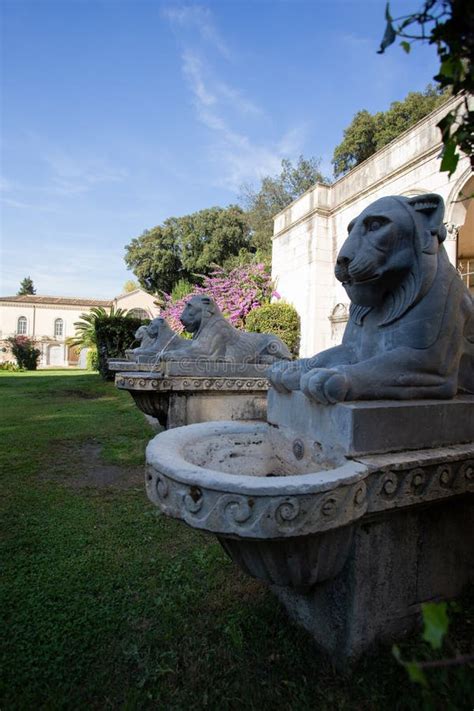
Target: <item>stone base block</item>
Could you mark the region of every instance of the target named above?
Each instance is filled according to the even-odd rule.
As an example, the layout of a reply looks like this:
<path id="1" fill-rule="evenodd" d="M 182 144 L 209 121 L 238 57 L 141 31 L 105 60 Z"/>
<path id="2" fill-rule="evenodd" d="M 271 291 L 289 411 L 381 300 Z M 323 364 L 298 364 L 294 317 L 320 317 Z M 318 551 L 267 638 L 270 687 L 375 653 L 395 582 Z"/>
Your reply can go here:
<path id="1" fill-rule="evenodd" d="M 466 584 L 474 581 L 474 558 L 472 548 L 472 532 L 474 528 L 474 496 L 468 496 L 429 506 L 396 511 L 365 518 L 356 524 L 351 551 L 342 572 L 334 578 L 318 584 L 308 593 L 300 593 L 291 588 L 273 585 L 272 589 L 294 619 L 309 631 L 319 647 L 327 653 L 340 669 L 377 642 L 389 642 L 397 640 L 418 625 L 422 603 L 453 598 L 459 595 Z"/>
<path id="2" fill-rule="evenodd" d="M 459 396 L 451 400 L 381 401 L 362 401 L 346 402 L 328 406 L 320 405 L 310 400 L 299 390 L 284 395 L 270 388 L 268 400 L 268 423 L 281 428 L 283 432 L 292 431 L 297 436 L 309 441 L 310 447 L 318 447 L 326 457 L 333 458 L 335 454 L 352 457 L 368 454 L 431 448 L 474 442 L 474 395 Z"/>

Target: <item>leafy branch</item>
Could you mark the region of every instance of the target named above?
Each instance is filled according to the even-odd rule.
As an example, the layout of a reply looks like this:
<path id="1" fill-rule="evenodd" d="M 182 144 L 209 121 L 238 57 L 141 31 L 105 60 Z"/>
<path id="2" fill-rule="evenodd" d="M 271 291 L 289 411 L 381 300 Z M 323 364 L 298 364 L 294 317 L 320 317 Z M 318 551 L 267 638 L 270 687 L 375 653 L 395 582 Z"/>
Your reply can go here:
<path id="1" fill-rule="evenodd" d="M 388 2 L 385 11 L 386 27 L 378 53 L 381 54 L 400 37 L 402 49 L 409 53 L 413 44 L 419 42 L 435 45 L 440 61 L 439 73 L 434 77 L 442 89 L 449 90 L 453 96 L 459 96 L 461 100 L 437 125 L 441 132 L 443 149 L 440 171 L 447 171 L 450 177 L 456 169 L 460 158 L 460 151 L 470 156 L 471 164 L 474 171 L 474 111 L 469 108 L 468 96 L 474 92 L 474 4 L 468 0 L 425 0 L 420 10 L 410 15 L 392 18 Z"/>

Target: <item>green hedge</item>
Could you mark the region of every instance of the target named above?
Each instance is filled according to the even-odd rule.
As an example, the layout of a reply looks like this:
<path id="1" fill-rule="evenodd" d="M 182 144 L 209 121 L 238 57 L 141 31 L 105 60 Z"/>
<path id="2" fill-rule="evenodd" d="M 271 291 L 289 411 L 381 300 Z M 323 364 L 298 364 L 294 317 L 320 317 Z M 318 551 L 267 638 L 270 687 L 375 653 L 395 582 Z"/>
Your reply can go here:
<path id="1" fill-rule="evenodd" d="M 99 364 L 97 348 L 95 346 L 91 346 L 88 350 L 86 356 L 86 369 L 92 371 L 99 371 Z"/>
<path id="2" fill-rule="evenodd" d="M 106 379 L 112 380 L 114 376 L 113 372 L 109 371 L 107 362 L 109 358 L 117 358 L 124 357 L 125 350 L 133 346 L 135 340 L 134 335 L 138 328 L 144 323 L 141 319 L 124 315 L 109 315 L 95 319 L 95 330 L 98 358 L 98 369 L 102 377 Z"/>
<path id="3" fill-rule="evenodd" d="M 288 347 L 293 355 L 297 356 L 299 351 L 300 333 L 300 318 L 295 308 L 289 304 L 282 302 L 267 303 L 255 309 L 248 314 L 245 321 L 245 330 L 252 332 L 270 333 L 279 337 Z"/>

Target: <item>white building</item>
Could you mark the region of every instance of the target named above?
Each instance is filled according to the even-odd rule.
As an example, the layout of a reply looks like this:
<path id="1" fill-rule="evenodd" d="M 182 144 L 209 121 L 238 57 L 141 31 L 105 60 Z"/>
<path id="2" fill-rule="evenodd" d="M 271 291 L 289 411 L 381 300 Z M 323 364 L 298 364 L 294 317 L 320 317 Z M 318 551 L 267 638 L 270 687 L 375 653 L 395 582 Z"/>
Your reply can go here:
<path id="1" fill-rule="evenodd" d="M 330 186 L 317 184 L 275 217 L 272 256 L 272 274 L 278 291 L 285 300 L 295 306 L 301 318 L 301 356 L 306 357 L 340 343 L 348 316 L 348 298 L 341 284 L 335 279 L 334 270 L 336 256 L 347 235 L 347 224 L 369 204 L 382 196 L 393 195 L 409 196 L 431 192 L 441 194 L 446 204 L 445 221 L 448 227 L 448 237 L 445 244 L 450 260 L 464 273 L 467 285 L 474 289 L 474 199 L 460 200 L 460 195 L 474 195 L 474 177 L 468 157 L 461 158 L 455 173 L 448 180 L 448 173 L 439 171 L 441 147 L 440 132 L 436 125 L 446 112 L 460 101 L 451 100 L 406 131 L 396 139 Z"/>
<path id="2" fill-rule="evenodd" d="M 25 335 L 32 339 L 41 351 L 39 367 L 78 365 L 77 350 L 67 344 L 67 340 L 75 335 L 74 323 L 94 307 L 101 307 L 108 310 L 112 307 L 126 309 L 129 314 L 142 318 L 153 318 L 159 315 L 159 308 L 155 303 L 154 297 L 140 289 L 122 294 L 112 300 L 102 300 L 31 295 L 0 297 L 0 363 L 13 359 L 6 338 L 17 335 Z"/>

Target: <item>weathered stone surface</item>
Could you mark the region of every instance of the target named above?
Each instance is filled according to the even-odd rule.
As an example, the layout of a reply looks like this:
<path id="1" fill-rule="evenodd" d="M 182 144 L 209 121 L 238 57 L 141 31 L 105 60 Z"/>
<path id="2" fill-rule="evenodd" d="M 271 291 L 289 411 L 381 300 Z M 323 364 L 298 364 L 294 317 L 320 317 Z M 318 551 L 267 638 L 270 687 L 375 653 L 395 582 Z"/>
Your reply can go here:
<path id="1" fill-rule="evenodd" d="M 392 452 L 415 449 L 421 449 L 474 441 L 474 396 L 466 395 L 450 400 L 430 401 L 426 400 L 406 401 L 368 401 L 339 403 L 330 407 L 312 402 L 300 391 L 280 393 L 270 388 L 268 396 L 268 422 L 305 439 L 313 446 L 319 447 L 325 457 L 341 454 L 351 457 L 364 454 Z"/>
<path id="2" fill-rule="evenodd" d="M 474 304 L 472 296 L 449 261 L 442 243 L 447 235 L 443 224 L 444 204 L 439 195 L 429 194 L 409 198 L 395 196 L 378 199 L 349 224 L 349 236 L 339 252 L 335 273 L 351 299 L 350 317 L 341 345 L 295 363 L 274 365 L 270 371 L 271 382 L 279 390 L 302 390 L 308 398 L 325 405 L 343 401 L 374 399 L 449 399 L 459 392 L 474 393 Z"/>
<path id="3" fill-rule="evenodd" d="M 291 445 L 264 423 L 223 422 L 199 424 L 168 431 L 154 438 L 147 447 L 147 491 L 150 498 L 168 515 L 182 519 L 194 527 L 223 535 L 255 539 L 293 538 L 338 528 L 356 520 L 365 513 L 367 506 L 367 490 L 365 480 L 369 469 L 362 463 L 345 461 L 340 465 L 322 470 L 309 453 L 301 459 L 291 454 L 291 461 L 287 461 Z"/>
<path id="4" fill-rule="evenodd" d="M 301 593 L 293 588 L 272 586 L 272 589 L 294 619 L 308 630 L 319 646 L 328 653 L 334 663 L 341 668 L 376 643 L 396 641 L 419 624 L 421 603 L 457 597 L 468 583 L 474 581 L 474 558 L 472 554 L 472 532 L 474 528 L 474 496 L 463 499 L 456 498 L 425 508 L 399 509 L 389 515 L 363 518 L 355 525 L 351 551 L 340 574 L 315 586 L 308 593 Z"/>
<path id="5" fill-rule="evenodd" d="M 147 490 L 150 497 L 167 514 L 184 520 L 192 526 L 223 535 L 235 535 L 242 538 L 269 539 L 303 536 L 349 525 L 365 515 L 414 506 L 474 492 L 474 444 L 451 446 L 447 457 L 446 450 L 431 449 L 397 455 L 390 467 L 387 458 L 370 457 L 322 464 L 318 453 L 310 449 L 301 451 L 294 445 L 301 440 L 287 440 L 283 433 L 264 423 L 223 422 L 201 424 L 162 433 L 153 439 L 147 447 Z"/>
<path id="6" fill-rule="evenodd" d="M 416 624 L 422 601 L 455 596 L 473 576 L 471 543 L 474 493 L 474 443 L 452 445 L 448 447 L 361 456 L 351 460 L 333 451 L 331 460 L 324 461 L 321 451 L 303 436 L 295 438 L 290 430 L 263 423 L 224 422 L 195 425 L 162 433 L 148 444 L 146 484 L 149 498 L 167 515 L 180 519 L 195 528 L 215 533 L 231 558 L 249 574 L 268 582 L 294 618 L 307 628 L 320 646 L 341 666 L 377 642 L 400 638 Z"/>

